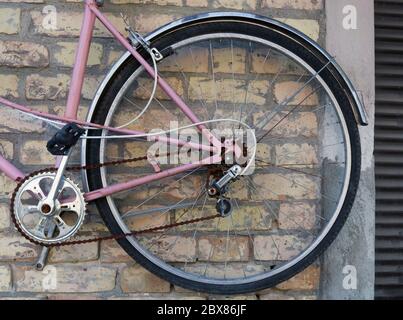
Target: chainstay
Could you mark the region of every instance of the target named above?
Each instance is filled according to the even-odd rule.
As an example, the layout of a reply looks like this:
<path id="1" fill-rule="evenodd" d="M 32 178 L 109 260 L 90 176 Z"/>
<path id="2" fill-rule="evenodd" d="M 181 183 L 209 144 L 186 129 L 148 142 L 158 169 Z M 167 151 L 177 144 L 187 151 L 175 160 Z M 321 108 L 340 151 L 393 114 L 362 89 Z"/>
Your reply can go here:
<path id="1" fill-rule="evenodd" d="M 127 233 L 115 235 L 103 236 L 85 239 L 68 241 L 59 243 L 47 244 L 40 242 L 32 238 L 22 230 L 19 224 L 17 223 L 14 210 L 16 195 L 20 188 L 26 181 L 39 174 L 53 172 L 57 172 L 57 168 L 47 168 L 35 171 L 28 175 L 18 182 L 17 186 L 13 191 L 10 203 L 10 209 L 12 221 L 18 232 L 25 238 L 32 243 L 42 246 L 51 248 L 52 247 L 60 247 L 84 244 L 109 240 L 120 240 L 125 238 L 147 233 L 155 232 L 190 224 L 202 222 L 215 219 L 221 217 L 219 214 L 209 216 L 201 218 L 189 220 L 152 228 L 134 231 Z M 147 156 L 140 157 L 96 164 L 81 166 L 72 166 L 67 168 L 66 171 L 70 171 L 92 170 L 110 166 L 115 166 L 123 164 L 147 160 Z M 191 209 L 187 209 L 185 213 L 189 211 Z M 168 154 L 164 156 L 170 156 Z"/>

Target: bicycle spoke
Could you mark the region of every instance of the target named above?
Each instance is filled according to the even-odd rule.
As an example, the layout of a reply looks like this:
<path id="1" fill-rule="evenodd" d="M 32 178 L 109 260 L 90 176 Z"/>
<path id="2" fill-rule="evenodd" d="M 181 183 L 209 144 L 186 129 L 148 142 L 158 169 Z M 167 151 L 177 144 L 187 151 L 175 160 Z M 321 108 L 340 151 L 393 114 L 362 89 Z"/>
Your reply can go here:
<path id="1" fill-rule="evenodd" d="M 266 119 L 266 122 L 263 122 L 263 124 L 260 128 L 264 128 L 284 106 L 289 104 L 290 102 L 294 100 L 294 98 L 304 90 L 313 80 L 317 78 L 317 77 L 323 70 L 327 68 L 327 66 L 332 62 L 330 61 L 325 65 L 317 72 L 300 88 L 293 93 L 290 97 L 285 99 L 277 105 L 274 109 Z M 256 123 L 256 127 L 259 126 L 264 119 L 262 119 L 257 125 Z"/>
<path id="2" fill-rule="evenodd" d="M 198 118 L 207 121 L 217 119 L 230 119 L 248 124 L 256 131 L 257 141 L 264 142 L 257 152 L 255 169 L 250 174 L 228 182 L 228 188 L 216 198 L 208 195 L 214 181 L 219 181 L 232 165 L 219 163 L 187 171 L 173 177 L 148 184 L 123 194 L 111 196 L 114 210 L 118 212 L 116 220 L 130 230 L 145 230 L 130 238 L 131 246 L 139 248 L 146 262 L 180 279 L 187 279 L 206 285 L 213 283 L 245 284 L 260 279 L 267 279 L 298 265 L 301 254 L 317 248 L 319 238 L 336 219 L 338 204 L 343 200 L 347 180 L 346 176 L 351 164 L 348 160 L 345 125 L 336 96 L 332 96 L 327 80 L 321 78 L 330 61 L 313 71 L 310 64 L 292 54 L 280 45 L 275 46 L 250 36 L 240 37 L 230 32 L 221 37 L 214 33 L 175 42 L 159 64 L 164 78 L 178 79 L 183 89 L 179 93 L 186 104 Z M 149 82 L 143 81 L 142 74 L 132 73 L 131 83 L 127 83 L 110 121 L 122 115 L 117 111 L 127 112 L 128 108 L 134 113 L 142 110 L 140 100 L 127 88 L 137 84 L 141 100 L 150 94 Z M 157 95 L 152 105 L 160 114 L 154 113 L 147 117 L 144 125 L 167 127 L 172 118 L 187 124 L 188 120 L 174 104 Z M 108 184 L 134 177 L 143 177 L 154 172 L 144 160 L 140 165 L 116 167 L 102 174 Z M 109 149 L 111 160 L 121 155 L 143 153 L 140 148 L 124 145 Z M 226 198 L 233 207 L 227 218 L 218 216 L 217 199 Z M 234 130 L 243 126 L 229 121 L 205 124 L 209 129 Z"/>

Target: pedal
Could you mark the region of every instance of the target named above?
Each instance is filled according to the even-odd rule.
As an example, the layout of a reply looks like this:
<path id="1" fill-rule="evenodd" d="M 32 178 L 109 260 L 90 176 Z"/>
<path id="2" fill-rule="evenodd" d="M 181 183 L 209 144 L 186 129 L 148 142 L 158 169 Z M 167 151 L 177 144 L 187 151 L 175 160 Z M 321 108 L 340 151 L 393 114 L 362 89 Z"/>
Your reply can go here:
<path id="1" fill-rule="evenodd" d="M 87 130 L 80 128 L 77 124 L 71 123 L 66 125 L 55 134 L 52 139 L 48 141 L 47 145 L 47 149 L 52 155 L 57 156 L 67 156 L 71 148 L 77 143 L 80 138 Z"/>

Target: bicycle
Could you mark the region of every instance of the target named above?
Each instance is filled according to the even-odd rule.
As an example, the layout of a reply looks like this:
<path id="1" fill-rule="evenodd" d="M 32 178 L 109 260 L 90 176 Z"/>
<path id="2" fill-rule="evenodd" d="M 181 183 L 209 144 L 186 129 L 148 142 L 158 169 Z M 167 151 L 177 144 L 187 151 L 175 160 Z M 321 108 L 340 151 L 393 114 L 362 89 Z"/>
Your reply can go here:
<path id="1" fill-rule="evenodd" d="M 126 20 L 128 38 L 122 35 L 101 12 L 103 0 L 86 0 L 83 23 L 64 117 L 36 111 L 1 97 L 0 104 L 54 125 L 59 130 L 47 144 L 47 150 L 57 157 L 56 166 L 26 175 L 0 156 L 0 170 L 19 184 L 11 198 L 11 214 L 17 228 L 29 241 L 49 247 L 110 239 L 115 239 L 132 258 L 148 270 L 176 285 L 198 291 L 221 294 L 255 292 L 275 285 L 290 278 L 314 262 L 336 237 L 346 220 L 353 203 L 359 183 L 361 155 L 358 125 L 368 125 L 366 113 L 352 84 L 331 56 L 316 43 L 292 27 L 274 20 L 252 14 L 232 12 L 207 13 L 181 19 L 158 29 L 145 38 L 135 31 Z M 111 70 L 99 88 L 85 121 L 79 120 L 77 114 L 93 29 L 97 18 L 127 51 Z M 112 236 L 85 240 L 71 240 L 84 224 L 87 202 L 94 202 Z M 81 140 L 81 166 L 68 167 L 72 151 Z M 82 171 L 85 192 L 68 176 L 70 171 Z M 178 166 L 178 158 L 189 156 L 192 150 L 199 157 Z M 232 132 L 219 137 L 214 133 L 218 130 Z M 241 138 L 249 133 L 252 142 L 245 143 Z M 236 130 L 241 132 L 240 136 L 231 135 Z M 158 152 L 149 152 L 157 146 Z M 169 150 L 161 151 L 168 144 Z"/>

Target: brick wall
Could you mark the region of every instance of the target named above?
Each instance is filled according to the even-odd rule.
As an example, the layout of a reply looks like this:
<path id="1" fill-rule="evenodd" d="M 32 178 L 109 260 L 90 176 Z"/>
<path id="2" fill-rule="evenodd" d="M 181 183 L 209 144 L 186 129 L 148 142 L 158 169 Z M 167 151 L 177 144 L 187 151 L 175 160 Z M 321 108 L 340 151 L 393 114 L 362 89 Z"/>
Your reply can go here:
<path id="1" fill-rule="evenodd" d="M 27 242 L 11 227 L 8 209 L 8 201 L 15 184 L 0 174 L 0 298 L 54 299 L 67 298 L 108 298 L 112 299 L 129 298 L 185 298 L 214 299 L 219 297 L 193 293 L 173 286 L 149 273 L 137 265 L 113 242 L 96 243 L 52 250 L 49 259 L 57 271 L 57 289 L 44 292 L 43 282 L 48 274 L 33 270 L 32 265 L 41 249 Z M 82 17 L 82 5 L 77 0 L 57 1 L 29 0 L 0 0 L 0 95 L 31 106 L 36 109 L 58 114 L 62 113 L 68 91 L 69 79 Z M 276 18 L 296 27 L 323 44 L 325 34 L 323 0 L 109 0 L 104 9 L 111 20 L 123 31 L 123 23 L 118 13 L 124 12 L 129 16 L 133 27 L 142 32 L 147 32 L 176 18 L 205 11 L 229 9 L 250 11 Z M 44 125 L 0 106 L 0 153 L 25 171 L 34 170 L 53 163 L 53 158 L 43 150 L 49 136 Z M 83 118 L 99 83 L 108 69 L 122 52 L 118 45 L 111 40 L 103 27 L 98 24 L 90 55 L 88 71 L 83 90 L 80 114 Z M 320 269 L 317 263 L 297 276 L 273 289 L 237 298 L 254 299 L 313 299 L 317 297 Z M 58 10 L 58 30 L 47 30 L 42 27 L 43 16 L 42 11 L 47 4 L 55 5 Z M 102 223 L 96 220 L 83 227 L 83 232 L 87 235 L 97 231 L 106 231 Z M 281 87 L 277 92 L 281 96 Z"/>

